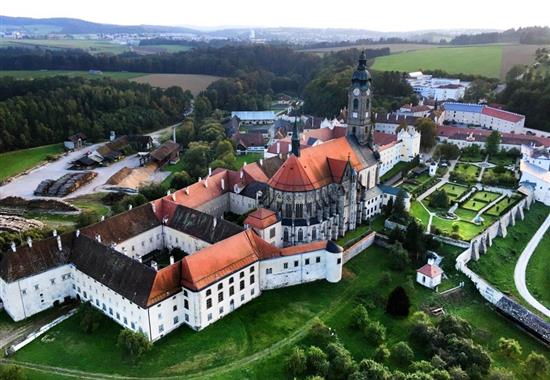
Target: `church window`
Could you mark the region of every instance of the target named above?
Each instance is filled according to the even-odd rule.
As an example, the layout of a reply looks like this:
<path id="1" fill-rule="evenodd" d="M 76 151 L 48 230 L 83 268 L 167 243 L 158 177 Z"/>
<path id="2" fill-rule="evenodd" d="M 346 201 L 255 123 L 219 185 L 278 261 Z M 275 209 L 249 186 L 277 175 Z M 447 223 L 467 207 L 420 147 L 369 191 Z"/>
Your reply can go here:
<path id="1" fill-rule="evenodd" d="M 189 309 L 189 304 L 187 299 L 185 299 L 184 302 L 184 307 L 185 309 Z"/>
<path id="2" fill-rule="evenodd" d="M 241 272 L 240 273 L 240 278 L 244 278 L 244 271 L 243 271 Z"/>
<path id="3" fill-rule="evenodd" d="M 243 293 L 241 296 L 241 301 L 244 301 L 245 297 L 245 296 Z"/>
<path id="4" fill-rule="evenodd" d="M 303 218 L 303 204 L 296 204 L 296 218 Z"/>
<path id="5" fill-rule="evenodd" d="M 208 289 L 206 292 L 206 296 L 207 296 L 211 295 L 212 291 L 211 293 L 211 289 Z"/>
<path id="6" fill-rule="evenodd" d="M 287 229 L 285 229 L 284 232 L 284 239 L 282 240 L 287 241 L 289 240 L 289 233 Z"/>
<path id="7" fill-rule="evenodd" d="M 250 284 L 254 284 L 255 282 L 255 277 L 256 276 L 252 275 L 250 277 Z"/>
<path id="8" fill-rule="evenodd" d="M 174 325 L 178 324 L 179 320 L 178 316 L 175 316 L 173 319 Z"/>
<path id="9" fill-rule="evenodd" d="M 116 319 L 120 320 L 120 315 L 117 311 L 116 315 Z"/>
<path id="10" fill-rule="evenodd" d="M 288 263 L 284 263 L 284 269 L 288 269 Z"/>
<path id="11" fill-rule="evenodd" d="M 188 322 L 189 322 L 189 315 L 187 314 L 185 314 L 185 321 Z"/>
<path id="12" fill-rule="evenodd" d="M 341 264 L 341 258 L 338 258 L 337 260 L 337 264 Z"/>
<path id="13" fill-rule="evenodd" d="M 353 100 L 353 111 L 357 111 L 358 109 L 359 102 L 357 98 Z"/>
<path id="14" fill-rule="evenodd" d="M 223 283 L 219 283 L 218 286 L 218 290 L 221 290 L 223 287 Z"/>
<path id="15" fill-rule="evenodd" d="M 300 243 L 303 239 L 303 233 L 302 229 L 299 229 L 298 232 L 298 240 Z"/>
<path id="16" fill-rule="evenodd" d="M 230 286 L 229 291 L 229 295 L 231 295 L 229 296 L 234 295 L 234 287 L 232 286 Z"/>
<path id="17" fill-rule="evenodd" d="M 320 263 L 321 259 L 319 256 L 317 257 L 316 258 L 316 263 Z"/>
<path id="18" fill-rule="evenodd" d="M 164 332 L 164 325 L 162 324 L 158 326 L 160 327 L 158 328 L 159 332 L 160 333 Z"/>
<path id="19" fill-rule="evenodd" d="M 250 294 L 251 292 L 251 296 L 253 296 L 255 294 L 255 290 L 256 289 L 252 288 Z"/>
<path id="20" fill-rule="evenodd" d="M 233 284 L 234 282 L 234 277 L 230 277 L 229 280 L 229 284 Z"/>
<path id="21" fill-rule="evenodd" d="M 25 295 L 27 294 L 26 289 L 22 289 L 22 294 Z"/>
<path id="22" fill-rule="evenodd" d="M 312 239 L 315 240 L 317 239 L 317 230 L 314 226 L 312 229 Z"/>
<path id="23" fill-rule="evenodd" d="M 254 266 L 250 267 L 250 271 L 249 269 L 250 273 L 253 273 L 255 269 L 255 267 Z"/>
<path id="24" fill-rule="evenodd" d="M 285 213 L 286 217 L 292 217 L 292 205 L 290 204 L 286 204 L 285 207 Z"/>
<path id="25" fill-rule="evenodd" d="M 311 215 L 312 213 L 312 205 L 311 203 L 307 203 L 306 207 L 308 215 Z"/>
<path id="26" fill-rule="evenodd" d="M 174 304 L 173 309 L 174 312 L 177 311 L 177 305 L 175 305 Z"/>
<path id="27" fill-rule="evenodd" d="M 223 314 L 224 310 L 223 306 L 219 308 L 219 313 L 220 315 Z"/>
<path id="28" fill-rule="evenodd" d="M 294 267 L 298 267 L 299 263 L 298 259 L 297 261 L 296 259 L 294 262 Z"/>

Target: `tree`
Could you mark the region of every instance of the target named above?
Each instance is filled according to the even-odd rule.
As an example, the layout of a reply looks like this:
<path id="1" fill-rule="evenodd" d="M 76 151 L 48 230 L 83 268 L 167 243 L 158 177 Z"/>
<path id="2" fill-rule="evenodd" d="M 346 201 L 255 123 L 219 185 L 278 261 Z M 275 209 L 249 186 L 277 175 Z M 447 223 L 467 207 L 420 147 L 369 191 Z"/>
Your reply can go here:
<path id="1" fill-rule="evenodd" d="M 171 187 L 177 190 L 184 188 L 188 186 L 193 183 L 193 181 L 190 175 L 184 170 L 182 170 L 182 171 L 174 173 L 172 176 L 171 183 Z"/>
<path id="2" fill-rule="evenodd" d="M 127 329 L 123 329 L 119 334 L 117 341 L 117 346 L 123 349 L 124 353 L 128 356 L 131 361 L 134 362 L 138 360 L 142 355 L 152 349 L 152 344 L 147 338 L 144 334 Z"/>
<path id="3" fill-rule="evenodd" d="M 367 325 L 369 321 L 369 319 L 368 312 L 364 306 L 360 304 L 355 307 L 352 311 L 351 316 L 351 325 L 353 328 L 364 329 Z"/>
<path id="4" fill-rule="evenodd" d="M 423 227 L 419 224 L 413 219 L 409 223 L 406 230 L 405 235 L 404 246 L 414 258 L 416 262 L 424 261 L 424 258 L 426 250 L 424 234 Z"/>
<path id="5" fill-rule="evenodd" d="M 340 380 L 339 379 L 343 380 L 347 379 L 350 374 L 354 372 L 356 368 L 356 364 L 352 357 L 350 353 L 342 344 L 338 343 L 330 343 L 327 347 L 326 351 L 330 365 L 328 371 L 328 379 Z"/>
<path id="6" fill-rule="evenodd" d="M 447 314 L 437 322 L 437 326 L 440 331 L 445 335 L 449 335 L 453 334 L 458 337 L 465 338 L 470 338 L 472 334 L 472 329 L 470 324 L 465 320 L 459 317 Z"/>
<path id="7" fill-rule="evenodd" d="M 210 152 L 210 147 L 207 142 L 201 141 L 195 141 L 190 143 L 188 148 L 184 155 L 184 160 L 188 166 L 188 173 L 192 178 L 196 178 L 200 176 L 204 176 L 207 172 L 207 167 L 210 160 L 209 156 Z"/>
<path id="8" fill-rule="evenodd" d="M 490 155 L 496 155 L 499 151 L 499 149 L 501 141 L 501 136 L 500 132 L 496 131 L 493 131 L 487 138 L 485 145 L 486 152 Z"/>
<path id="9" fill-rule="evenodd" d="M 390 197 L 387 203 L 384 207 L 384 216 L 388 219 L 391 215 L 393 211 L 393 197 Z"/>
<path id="10" fill-rule="evenodd" d="M 409 365 L 414 357 L 414 352 L 405 341 L 401 341 L 392 346 L 391 351 L 391 358 L 395 363 L 399 363 L 402 365 Z"/>
<path id="11" fill-rule="evenodd" d="M 391 354 L 390 351 L 386 346 L 387 345 L 381 344 L 383 345 L 378 346 L 374 352 L 373 355 L 373 359 L 380 363 L 384 363 L 385 362 L 389 359 Z"/>
<path id="12" fill-rule="evenodd" d="M 498 342 L 499 351 L 505 356 L 511 359 L 517 359 L 522 353 L 522 348 L 520 344 L 517 340 L 511 338 L 509 339 L 501 337 Z"/>
<path id="13" fill-rule="evenodd" d="M 410 307 L 410 301 L 408 296 L 404 288 L 398 285 L 389 295 L 386 308 L 386 312 L 391 315 L 395 316 L 404 317 L 408 316 Z"/>
<path id="14" fill-rule="evenodd" d="M 288 373 L 293 377 L 298 377 L 304 374 L 307 368 L 307 358 L 304 350 L 300 348 L 295 346 L 292 351 L 286 362 L 286 368 Z"/>
<path id="15" fill-rule="evenodd" d="M 437 126 L 434 121 L 428 118 L 421 118 L 416 121 L 415 126 L 417 130 L 421 133 L 421 139 L 420 144 L 422 148 L 426 150 L 431 148 L 436 145 L 437 130 Z"/>
<path id="16" fill-rule="evenodd" d="M 407 250 L 403 248 L 403 245 L 397 241 L 391 246 L 389 254 L 391 259 L 390 262 L 390 268 L 398 271 L 402 271 L 410 265 L 410 259 Z"/>
<path id="17" fill-rule="evenodd" d="M 448 371 L 452 380 L 469 380 L 469 377 L 467 373 L 459 366 L 453 366 L 448 369 Z"/>
<path id="18" fill-rule="evenodd" d="M 322 376 L 326 376 L 330 364 L 327 356 L 321 349 L 315 346 L 310 346 L 307 351 L 307 367 L 310 374 Z"/>
<path id="19" fill-rule="evenodd" d="M 80 322 L 79 324 L 83 332 L 90 334 L 98 330 L 100 326 L 102 318 L 102 314 L 95 309 L 89 302 L 85 302 L 80 305 L 78 310 L 78 314 L 80 317 Z"/>
<path id="20" fill-rule="evenodd" d="M 22 368 L 16 365 L 0 365 L 0 379 L 5 380 L 22 380 L 26 379 L 26 377 L 23 372 Z"/>
<path id="21" fill-rule="evenodd" d="M 524 368 L 525 374 L 529 377 L 534 378 L 541 379 L 546 377 L 549 371 L 549 364 L 547 359 L 541 354 L 532 351 L 525 360 L 524 364 Z"/>
<path id="22" fill-rule="evenodd" d="M 370 321 L 363 331 L 367 339 L 373 344 L 378 345 L 384 342 L 386 335 L 386 329 L 380 322 L 376 321 Z"/>
<path id="23" fill-rule="evenodd" d="M 97 212 L 92 210 L 93 211 L 80 211 L 82 212 L 78 215 L 77 222 L 77 226 L 80 228 L 99 222 L 100 218 L 98 213 Z"/>
<path id="24" fill-rule="evenodd" d="M 359 368 L 350 378 L 350 380 L 389 380 L 391 374 L 387 367 L 371 359 L 363 359 L 359 364 Z"/>
<path id="25" fill-rule="evenodd" d="M 487 377 L 487 380 L 513 380 L 515 379 L 514 375 L 510 372 L 504 369 L 500 368 L 495 368 L 490 371 L 490 372 Z"/>
<path id="26" fill-rule="evenodd" d="M 395 201 L 393 207 L 393 214 L 397 221 L 398 220 L 406 220 L 408 215 L 406 211 L 405 202 L 406 193 L 401 188 L 396 196 Z"/>
<path id="27" fill-rule="evenodd" d="M 429 205 L 435 208 L 447 209 L 449 206 L 450 201 L 446 191 L 444 189 L 442 190 L 437 190 L 431 198 L 430 201 Z"/>
<path id="28" fill-rule="evenodd" d="M 139 188 L 139 193 L 141 194 L 149 201 L 155 200 L 161 198 L 166 195 L 166 188 L 160 183 L 157 184 L 153 183 L 152 184 L 145 186 Z"/>
<path id="29" fill-rule="evenodd" d="M 464 101 L 470 103 L 478 103 L 482 99 L 486 99 L 490 96 L 494 86 L 490 81 L 482 79 L 477 79 L 472 81 L 469 87 L 465 90 Z"/>
<path id="30" fill-rule="evenodd" d="M 323 347 L 327 346 L 329 343 L 333 342 L 337 339 L 330 328 L 324 322 L 317 318 L 316 318 L 309 332 L 309 336 L 313 343 L 316 345 Z"/>

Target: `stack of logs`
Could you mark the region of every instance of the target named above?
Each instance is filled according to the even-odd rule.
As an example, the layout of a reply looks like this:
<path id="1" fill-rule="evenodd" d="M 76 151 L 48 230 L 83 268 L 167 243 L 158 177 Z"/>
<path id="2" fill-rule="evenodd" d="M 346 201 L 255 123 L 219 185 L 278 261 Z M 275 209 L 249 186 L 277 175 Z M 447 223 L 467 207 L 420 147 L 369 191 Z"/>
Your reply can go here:
<path id="1" fill-rule="evenodd" d="M 35 195 L 40 196 L 59 197 L 63 197 L 75 191 L 82 186 L 86 184 L 96 177 L 97 173 L 90 171 L 85 172 L 73 173 L 66 174 L 57 180 L 46 179 L 40 183 L 34 192 Z"/>

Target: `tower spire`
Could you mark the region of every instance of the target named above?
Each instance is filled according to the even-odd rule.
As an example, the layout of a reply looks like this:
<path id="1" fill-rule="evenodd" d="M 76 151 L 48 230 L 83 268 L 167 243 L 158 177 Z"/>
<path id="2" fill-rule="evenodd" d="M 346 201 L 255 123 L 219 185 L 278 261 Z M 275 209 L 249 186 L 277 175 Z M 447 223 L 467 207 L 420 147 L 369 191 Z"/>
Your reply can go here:
<path id="1" fill-rule="evenodd" d="M 298 131 L 297 122 L 298 116 L 296 116 L 295 119 L 293 127 L 293 132 L 291 141 L 292 149 L 292 154 L 299 158 L 300 154 L 300 139 Z"/>

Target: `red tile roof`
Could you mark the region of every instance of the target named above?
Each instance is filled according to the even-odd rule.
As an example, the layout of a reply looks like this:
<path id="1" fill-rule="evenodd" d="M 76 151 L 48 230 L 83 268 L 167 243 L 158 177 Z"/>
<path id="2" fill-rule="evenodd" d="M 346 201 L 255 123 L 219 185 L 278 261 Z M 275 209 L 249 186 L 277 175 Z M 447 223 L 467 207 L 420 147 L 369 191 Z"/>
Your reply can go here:
<path id="1" fill-rule="evenodd" d="M 196 208 L 222 195 L 232 189 L 232 185 L 231 185 L 227 174 L 228 170 L 221 170 L 185 188 L 178 190 L 172 194 L 162 198 L 191 208 Z M 224 190 L 221 186 L 223 180 L 224 184 Z"/>
<path id="2" fill-rule="evenodd" d="M 492 117 L 493 117 L 516 123 L 526 118 L 525 117 L 525 116 L 510 112 L 499 109 L 486 106 L 484 108 L 483 106 L 482 114 Z"/>
<path id="3" fill-rule="evenodd" d="M 274 211 L 263 208 L 260 208 L 249 214 L 245 220 L 244 219 L 244 224 L 254 228 L 260 229 L 264 229 L 278 222 L 277 216 Z"/>
<path id="4" fill-rule="evenodd" d="M 470 135 L 477 141 L 482 142 L 494 131 L 480 128 L 465 128 L 449 126 L 438 126 L 438 135 L 444 137 L 457 140 L 466 140 Z M 503 144 L 518 145 L 530 145 L 550 147 L 550 138 L 536 136 L 511 133 L 505 133 L 501 132 L 501 140 Z"/>
<path id="5" fill-rule="evenodd" d="M 376 145 L 383 146 L 391 144 L 397 141 L 397 135 L 395 134 L 389 134 L 381 132 L 375 131 L 373 133 L 374 141 Z"/>
<path id="6" fill-rule="evenodd" d="M 437 266 L 429 264 L 425 264 L 425 265 L 416 271 L 428 277 L 433 278 L 434 278 L 442 274 L 444 272 Z"/>
<path id="7" fill-rule="evenodd" d="M 279 190 L 288 191 L 293 191 L 297 192 L 314 190 L 315 186 L 309 177 L 304 166 L 296 156 L 290 155 L 288 159 L 284 162 L 282 166 L 268 182 L 270 186 Z"/>

